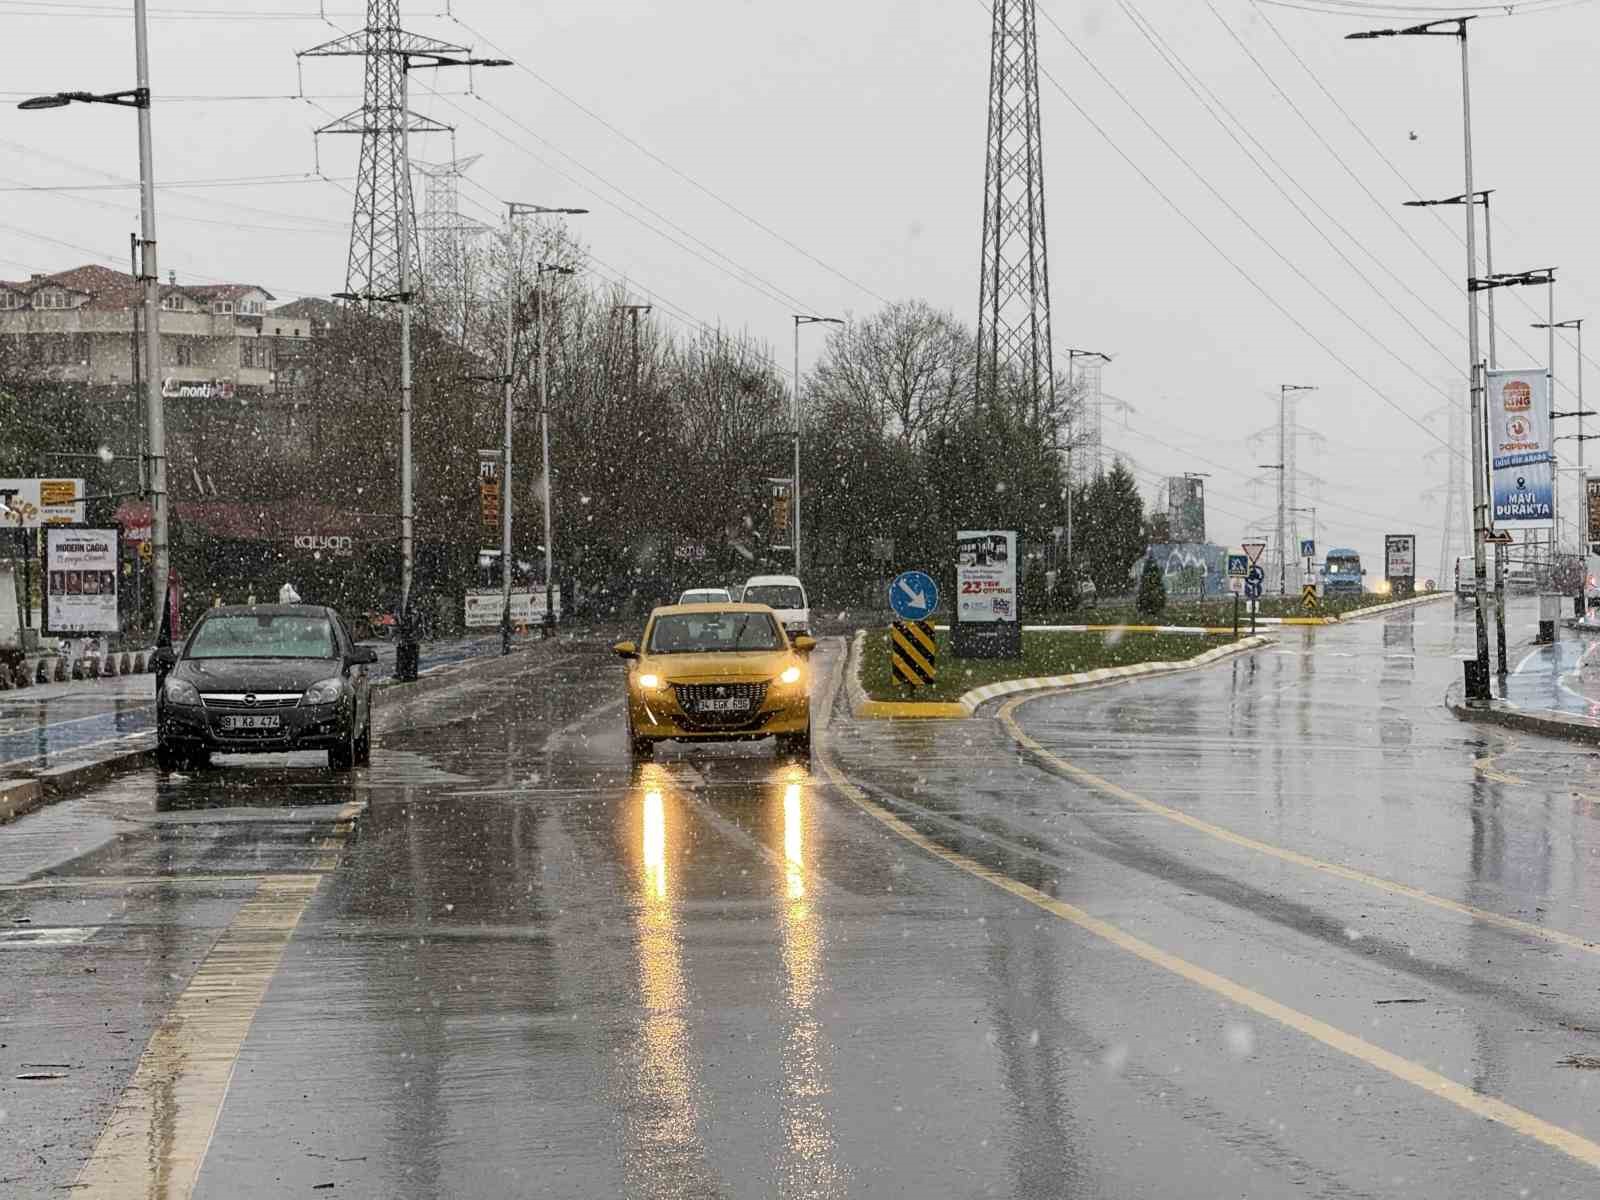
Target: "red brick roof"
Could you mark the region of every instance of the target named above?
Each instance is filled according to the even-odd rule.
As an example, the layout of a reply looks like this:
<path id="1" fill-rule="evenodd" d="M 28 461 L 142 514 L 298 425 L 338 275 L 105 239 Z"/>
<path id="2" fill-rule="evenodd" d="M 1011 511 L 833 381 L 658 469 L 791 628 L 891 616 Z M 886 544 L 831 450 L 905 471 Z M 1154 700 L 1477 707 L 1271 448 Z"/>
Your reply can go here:
<path id="1" fill-rule="evenodd" d="M 137 307 L 143 300 L 142 285 L 133 275 L 107 267 L 92 264 L 25 281 L 0 281 L 0 287 L 27 293 L 49 286 L 61 287 L 91 296 L 84 308 L 119 310 Z M 208 285 L 179 285 L 163 284 L 160 289 L 162 297 L 179 292 L 204 305 L 214 300 L 234 300 L 253 292 L 260 292 L 269 299 L 273 299 L 270 293 L 254 285 L 230 284 Z"/>

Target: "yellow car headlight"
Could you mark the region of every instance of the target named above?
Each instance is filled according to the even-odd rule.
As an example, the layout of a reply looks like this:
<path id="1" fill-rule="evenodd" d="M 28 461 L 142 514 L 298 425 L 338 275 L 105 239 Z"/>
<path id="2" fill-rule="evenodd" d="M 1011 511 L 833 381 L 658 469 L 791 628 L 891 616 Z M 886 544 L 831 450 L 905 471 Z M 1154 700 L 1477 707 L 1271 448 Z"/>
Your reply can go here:
<path id="1" fill-rule="evenodd" d="M 660 680 L 659 676 L 653 673 L 646 673 L 638 676 L 638 685 L 643 690 L 656 690 L 660 685 Z"/>
<path id="2" fill-rule="evenodd" d="M 790 666 L 782 672 L 779 678 L 780 682 L 787 685 L 792 685 L 799 682 L 802 674 L 801 669 L 797 666 Z"/>

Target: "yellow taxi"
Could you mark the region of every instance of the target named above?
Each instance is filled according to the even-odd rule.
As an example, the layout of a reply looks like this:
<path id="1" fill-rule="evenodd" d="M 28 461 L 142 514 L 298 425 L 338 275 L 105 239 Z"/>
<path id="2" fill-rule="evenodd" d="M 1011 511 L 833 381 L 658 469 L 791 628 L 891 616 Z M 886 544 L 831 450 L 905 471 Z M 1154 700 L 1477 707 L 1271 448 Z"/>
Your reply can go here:
<path id="1" fill-rule="evenodd" d="M 776 739 L 778 754 L 809 756 L 811 735 L 809 655 L 817 644 L 811 636 L 790 636 L 771 608 L 759 604 L 718 603 L 665 606 L 653 609 L 640 642 L 618 642 L 612 649 L 628 663 L 627 733 L 634 758 L 651 758 L 655 743 L 666 740 L 697 742 Z"/>

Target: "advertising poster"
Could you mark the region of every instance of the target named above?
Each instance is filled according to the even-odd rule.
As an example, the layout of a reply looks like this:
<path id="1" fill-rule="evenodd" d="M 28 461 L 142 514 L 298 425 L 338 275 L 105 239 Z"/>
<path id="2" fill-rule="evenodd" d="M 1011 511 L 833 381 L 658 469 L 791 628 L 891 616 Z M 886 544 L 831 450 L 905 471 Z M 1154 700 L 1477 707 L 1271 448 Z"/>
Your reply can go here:
<path id="1" fill-rule="evenodd" d="M 772 550 L 779 551 L 791 549 L 793 544 L 792 480 L 787 478 L 768 478 L 769 514 L 768 544 Z"/>
<path id="2" fill-rule="evenodd" d="M 1586 477 L 1584 482 L 1586 505 L 1586 539 L 1590 544 L 1590 553 L 1600 553 L 1600 477 Z"/>
<path id="3" fill-rule="evenodd" d="M 1016 577 L 1016 533 L 1011 531 L 960 531 L 957 535 L 957 561 L 956 580 L 958 599 L 957 618 L 964 623 L 1012 622 L 1018 620 Z"/>
<path id="4" fill-rule="evenodd" d="M 1415 576 L 1415 535 L 1386 535 L 1386 577 L 1392 581 L 1397 578 L 1409 578 Z"/>
<path id="5" fill-rule="evenodd" d="M 501 456 L 498 450 L 479 450 L 478 482 L 481 522 L 485 530 L 499 530 L 501 522 L 501 491 L 500 480 Z"/>
<path id="6" fill-rule="evenodd" d="M 469 628 L 497 628 L 500 624 L 504 600 L 500 589 L 469 590 L 465 598 L 464 623 Z M 513 626 L 529 627 L 542 623 L 545 610 L 545 595 L 543 591 L 513 590 L 510 595 L 510 619 Z M 561 616 L 561 598 L 558 590 L 554 596 L 556 618 Z"/>
<path id="7" fill-rule="evenodd" d="M 1492 501 L 1492 524 L 1495 529 L 1518 528 L 1552 528 L 1554 518 L 1553 449 L 1551 410 L 1548 381 L 1543 371 L 1519 370 L 1486 372 Z"/>
<path id="8" fill-rule="evenodd" d="M 45 573 L 46 585 L 44 633 L 52 637 L 117 633 L 120 628 L 118 609 L 118 574 L 120 531 L 116 528 L 91 528 L 80 526 L 48 526 L 45 533 Z"/>
<path id="9" fill-rule="evenodd" d="M 0 513 L 0 528 L 35 529 L 51 525 L 64 525 L 81 521 L 84 516 L 84 506 L 81 499 L 86 493 L 83 479 L 49 479 L 32 478 L 28 479 L 0 479 L 0 498 L 6 506 Z"/>

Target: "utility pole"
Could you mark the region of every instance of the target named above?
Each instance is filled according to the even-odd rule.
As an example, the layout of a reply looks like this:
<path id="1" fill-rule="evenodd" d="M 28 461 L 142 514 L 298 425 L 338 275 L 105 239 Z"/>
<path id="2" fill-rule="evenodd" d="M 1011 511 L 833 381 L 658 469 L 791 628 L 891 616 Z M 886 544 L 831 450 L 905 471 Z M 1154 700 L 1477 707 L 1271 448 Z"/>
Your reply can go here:
<path id="1" fill-rule="evenodd" d="M 1289 502 L 1288 493 L 1288 476 L 1292 462 L 1288 428 L 1288 398 L 1290 394 L 1316 390 L 1314 385 L 1281 384 L 1278 430 L 1278 462 L 1275 468 L 1278 474 L 1277 536 L 1280 596 L 1287 596 L 1287 565 L 1291 549 L 1287 541 Z"/>
<path id="2" fill-rule="evenodd" d="M 801 410 L 800 397 L 801 381 L 799 351 L 799 332 L 801 327 L 819 324 L 845 325 L 846 321 L 837 318 L 793 313 L 794 331 L 794 361 L 792 413 L 794 426 L 793 447 L 793 474 L 791 504 L 793 537 L 794 570 L 797 577 L 801 574 Z"/>
<path id="3" fill-rule="evenodd" d="M 1066 473 L 1067 491 L 1066 514 L 1066 548 L 1069 574 L 1072 568 L 1072 560 L 1074 525 L 1074 504 L 1075 468 L 1077 456 L 1073 438 L 1070 432 L 1067 441 L 1067 468 Z M 1113 361 L 1111 356 L 1099 351 L 1070 348 L 1066 351 L 1069 364 L 1068 376 L 1069 396 L 1076 386 L 1075 361 L 1077 357 L 1097 358 L 1104 364 Z M 1095 456 L 1098 463 L 1099 445 L 1095 442 Z M 1081 472 L 1082 468 L 1077 466 L 1077 471 Z M 1077 579 L 1073 576 L 1074 585 Z"/>
<path id="4" fill-rule="evenodd" d="M 612 312 L 627 314 L 631 322 L 631 398 L 637 405 L 640 377 L 640 330 L 639 319 L 642 314 L 649 314 L 653 309 L 653 305 L 643 304 L 619 304 L 612 307 Z"/>
<path id="5" fill-rule="evenodd" d="M 539 385 L 543 471 L 545 606 L 540 635 L 545 638 L 554 637 L 556 625 L 553 578 L 553 516 L 550 453 L 548 388 L 547 381 L 548 339 L 547 298 L 542 280 L 545 274 L 573 275 L 577 272 L 571 267 L 538 263 L 536 269 L 536 305 L 539 323 Z"/>

